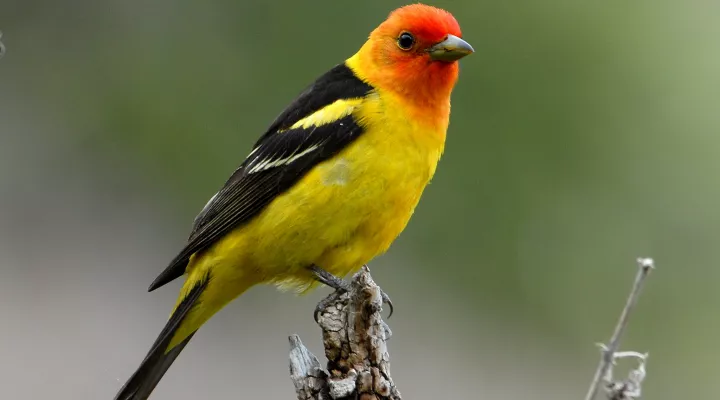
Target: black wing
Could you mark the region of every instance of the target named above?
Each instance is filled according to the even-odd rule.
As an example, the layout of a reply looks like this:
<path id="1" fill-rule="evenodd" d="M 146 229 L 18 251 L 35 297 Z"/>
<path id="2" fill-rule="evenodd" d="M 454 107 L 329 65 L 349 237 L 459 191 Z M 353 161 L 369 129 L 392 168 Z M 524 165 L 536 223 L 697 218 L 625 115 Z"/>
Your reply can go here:
<path id="1" fill-rule="evenodd" d="M 206 249 L 223 236 L 240 225 L 250 220 L 261 211 L 276 197 L 293 186 L 299 179 L 317 164 L 330 158 L 355 140 L 363 131 L 351 114 L 332 123 L 306 128 L 289 129 L 295 123 L 337 100 L 365 97 L 373 88 L 355 76 L 345 64 L 340 64 L 322 76 L 304 91 L 276 119 L 255 145 L 253 150 L 240 167 L 236 170 L 217 194 L 212 198 L 195 219 L 191 234 L 184 248 L 150 286 L 151 291 L 183 275 L 190 256 Z"/>

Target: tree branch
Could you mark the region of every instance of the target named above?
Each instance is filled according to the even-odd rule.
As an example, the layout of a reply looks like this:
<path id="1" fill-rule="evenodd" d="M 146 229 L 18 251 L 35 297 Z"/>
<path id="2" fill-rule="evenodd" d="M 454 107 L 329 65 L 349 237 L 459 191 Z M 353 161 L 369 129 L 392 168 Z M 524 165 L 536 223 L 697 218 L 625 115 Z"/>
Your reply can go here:
<path id="1" fill-rule="evenodd" d="M 601 345 L 602 357 L 585 398 L 585 400 L 594 400 L 602 380 L 606 383 L 609 399 L 627 399 L 639 397 L 640 393 L 640 384 L 645 375 L 645 362 L 647 355 L 640 357 L 634 352 L 617 353 L 618 348 L 621 337 L 627 325 L 630 314 L 636 304 L 646 278 L 654 267 L 654 261 L 650 258 L 637 258 L 638 270 L 633 287 L 608 345 Z M 624 382 L 612 382 L 612 376 L 611 371 L 616 359 L 631 356 L 643 359 L 637 370 L 631 371 L 630 378 Z M 637 391 L 634 386 L 630 389 L 631 384 L 636 384 Z"/>
<path id="2" fill-rule="evenodd" d="M 352 278 L 350 291 L 346 293 L 333 293 L 319 303 L 318 325 L 322 328 L 325 355 L 328 360 L 327 371 L 322 369 L 319 361 L 302 343 L 297 335 L 290 336 L 290 374 L 299 400 L 400 400 L 401 396 L 390 375 L 389 355 L 386 344 L 391 335 L 390 329 L 382 319 L 382 292 L 372 279 L 368 268 L 364 267 Z"/>

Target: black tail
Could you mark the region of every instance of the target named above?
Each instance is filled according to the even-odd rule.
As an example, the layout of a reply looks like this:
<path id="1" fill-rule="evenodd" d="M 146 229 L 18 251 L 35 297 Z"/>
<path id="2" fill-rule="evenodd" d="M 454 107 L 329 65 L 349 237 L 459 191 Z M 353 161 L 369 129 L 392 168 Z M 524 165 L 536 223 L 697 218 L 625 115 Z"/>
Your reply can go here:
<path id="1" fill-rule="evenodd" d="M 207 285 L 207 278 L 197 282 L 191 290 L 180 303 L 161 332 L 145 358 L 139 367 L 120 390 L 114 400 L 146 400 L 149 396 L 165 373 L 192 337 L 194 333 L 190 335 L 178 345 L 167 352 L 167 348 L 185 316 L 196 304 L 200 295 Z"/>

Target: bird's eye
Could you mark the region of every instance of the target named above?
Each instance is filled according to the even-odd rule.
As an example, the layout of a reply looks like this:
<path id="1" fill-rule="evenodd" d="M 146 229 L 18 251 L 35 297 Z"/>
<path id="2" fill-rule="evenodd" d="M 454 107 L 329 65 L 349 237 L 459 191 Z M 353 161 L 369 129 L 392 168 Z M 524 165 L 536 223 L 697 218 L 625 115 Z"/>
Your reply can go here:
<path id="1" fill-rule="evenodd" d="M 399 37 L 397 41 L 397 45 L 403 50 L 410 50 L 414 44 L 415 43 L 415 39 L 413 35 L 407 32 L 403 32 Z"/>

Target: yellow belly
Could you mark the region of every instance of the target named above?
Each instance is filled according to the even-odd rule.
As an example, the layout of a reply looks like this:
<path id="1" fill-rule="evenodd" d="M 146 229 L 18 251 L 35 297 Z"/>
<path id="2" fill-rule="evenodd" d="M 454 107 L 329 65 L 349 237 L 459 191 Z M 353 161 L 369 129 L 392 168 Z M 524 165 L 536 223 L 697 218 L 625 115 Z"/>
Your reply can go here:
<path id="1" fill-rule="evenodd" d="M 380 104 L 365 105 L 356 117 L 363 121 L 363 114 L 374 113 L 376 124 L 367 126 L 364 134 L 337 156 L 317 166 L 289 190 L 272 202 L 253 220 L 227 235 L 204 253 L 197 265 L 192 265 L 191 269 L 211 269 L 213 275 L 222 280 L 228 292 L 234 291 L 225 285 L 269 282 L 302 291 L 312 286 L 313 280 L 306 267 L 314 264 L 340 277 L 355 271 L 386 250 L 406 226 L 426 185 L 432 177 L 444 143 L 444 132 L 424 132 L 415 124 L 399 117 L 393 117 L 392 107 L 384 103 L 384 118 L 377 118 Z"/>
<path id="2" fill-rule="evenodd" d="M 357 140 L 335 157 L 316 166 L 288 191 L 279 196 L 249 222 L 235 229 L 206 250 L 191 257 L 186 271 L 188 276 L 177 302 L 182 300 L 194 283 L 209 275 L 210 280 L 194 309 L 187 314 L 170 344 L 170 349 L 197 329 L 215 313 L 250 287 L 260 283 L 274 283 L 282 288 L 305 291 L 317 284 L 307 268 L 314 264 L 338 276 L 346 276 L 385 251 L 406 226 L 425 187 L 433 175 L 443 148 L 447 119 L 438 126 L 431 127 L 408 118 L 400 101 L 388 96 L 372 96 L 364 99 L 354 116 L 366 130 Z"/>

